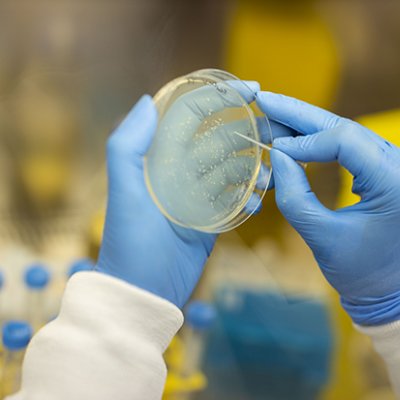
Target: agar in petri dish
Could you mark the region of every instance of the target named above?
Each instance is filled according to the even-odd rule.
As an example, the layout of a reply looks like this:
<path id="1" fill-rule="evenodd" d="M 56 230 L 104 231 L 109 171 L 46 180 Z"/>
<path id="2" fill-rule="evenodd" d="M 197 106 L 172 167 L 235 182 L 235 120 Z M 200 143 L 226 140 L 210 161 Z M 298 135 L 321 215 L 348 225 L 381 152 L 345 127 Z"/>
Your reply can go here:
<path id="1" fill-rule="evenodd" d="M 160 90 L 154 98 L 159 114 L 159 119 L 156 133 L 150 148 L 145 157 L 144 168 L 146 184 L 154 202 L 166 217 L 175 224 L 200 231 L 215 233 L 231 230 L 241 224 L 255 212 L 265 193 L 272 173 L 269 161 L 269 152 L 256 142 L 272 143 L 272 136 L 268 120 L 264 115 L 256 117 L 258 112 L 255 108 L 255 89 L 227 72 L 214 69 L 207 69 L 194 72 L 171 81 Z M 260 188 L 260 175 L 262 183 Z"/>

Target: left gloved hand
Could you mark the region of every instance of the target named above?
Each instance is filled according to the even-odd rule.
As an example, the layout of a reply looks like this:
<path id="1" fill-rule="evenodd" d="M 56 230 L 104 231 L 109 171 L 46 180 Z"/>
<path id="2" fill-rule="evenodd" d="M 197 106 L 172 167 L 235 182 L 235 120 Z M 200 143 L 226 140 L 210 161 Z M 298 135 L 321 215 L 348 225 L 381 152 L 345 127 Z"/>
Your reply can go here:
<path id="1" fill-rule="evenodd" d="M 109 181 L 107 214 L 101 250 L 96 270 L 113 276 L 151 292 L 173 303 L 179 307 L 183 306 L 192 292 L 202 272 L 205 263 L 212 249 L 217 236 L 179 227 L 169 222 L 160 212 L 150 197 L 145 184 L 143 170 L 143 157 L 149 146 L 157 125 L 157 112 L 150 96 L 144 96 L 133 109 L 109 139 L 107 150 L 108 156 L 108 175 Z"/>
<path id="2" fill-rule="evenodd" d="M 102 246 L 96 270 L 115 276 L 170 301 L 179 307 L 183 306 L 191 294 L 200 277 L 207 259 L 211 252 L 217 236 L 180 227 L 168 221 L 153 202 L 145 184 L 143 169 L 143 158 L 148 149 L 157 126 L 157 112 L 150 96 L 144 96 L 112 135 L 108 143 L 108 176 L 109 180 L 107 213 Z M 232 98 L 223 90 L 217 91 L 212 87 L 206 87 L 184 95 L 176 101 L 169 114 L 173 121 L 177 121 L 186 116 L 194 125 L 184 133 L 188 134 L 208 116 L 198 111 L 209 106 L 215 112 L 224 107 L 236 107 L 243 104 L 239 97 Z M 214 151 L 206 153 L 202 159 L 206 163 L 200 167 L 208 169 L 207 174 L 203 174 L 202 190 L 206 192 L 220 194 L 234 185 L 248 179 L 248 157 L 221 157 L 220 152 L 216 164 Z M 234 151 L 245 149 L 249 146 L 248 142 L 232 135 L 228 128 L 221 127 L 212 131 L 212 135 L 205 135 L 204 150 L 217 148 L 226 141 L 224 148 Z M 260 89 L 258 82 L 248 82 L 245 86 L 241 85 L 237 90 L 245 87 L 242 94 L 243 98 L 250 103 L 255 100 L 255 92 Z M 257 187 L 265 187 L 269 173 L 265 168 L 261 168 Z M 259 202 L 257 195 L 253 193 L 244 209 L 252 211 Z M 237 121 L 234 125 L 237 129 L 247 127 L 246 123 Z M 196 155 L 185 148 L 192 160 L 196 161 Z M 212 103 L 209 100 L 209 91 L 214 94 Z M 176 120 L 175 112 L 180 116 Z M 224 203 L 216 201 L 219 206 Z"/>

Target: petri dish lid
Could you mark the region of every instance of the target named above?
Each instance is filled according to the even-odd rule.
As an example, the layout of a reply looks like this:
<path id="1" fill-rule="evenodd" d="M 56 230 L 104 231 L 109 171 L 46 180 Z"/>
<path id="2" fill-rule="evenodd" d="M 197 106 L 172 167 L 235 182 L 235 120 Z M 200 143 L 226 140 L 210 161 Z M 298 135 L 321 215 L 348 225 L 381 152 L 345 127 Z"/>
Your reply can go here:
<path id="1" fill-rule="evenodd" d="M 247 220 L 259 207 L 267 188 L 272 173 L 269 160 L 269 153 L 256 142 L 272 143 L 272 137 L 268 119 L 257 110 L 254 101 L 259 84 L 244 82 L 227 72 L 215 69 L 207 69 L 194 72 L 171 81 L 160 90 L 154 98 L 159 115 L 158 126 L 152 143 L 145 157 L 144 166 L 146 185 L 155 203 L 164 215 L 175 224 L 200 231 L 215 233 L 231 230 Z"/>

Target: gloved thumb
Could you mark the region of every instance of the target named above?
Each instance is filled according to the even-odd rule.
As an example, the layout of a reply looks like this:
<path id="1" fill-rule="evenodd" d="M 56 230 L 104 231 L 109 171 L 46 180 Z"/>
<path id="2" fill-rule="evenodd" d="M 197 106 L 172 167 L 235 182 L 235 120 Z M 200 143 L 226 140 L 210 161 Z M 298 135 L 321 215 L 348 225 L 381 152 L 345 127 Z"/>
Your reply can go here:
<path id="1" fill-rule="evenodd" d="M 321 204 L 311 189 L 305 173 L 302 167 L 294 160 L 289 156 L 279 150 L 271 149 L 271 158 L 275 183 L 275 194 L 278 207 L 284 216 L 293 227 L 300 233 L 311 247 L 315 235 L 320 236 L 320 225 L 324 224 L 330 211 Z"/>
<path id="2" fill-rule="evenodd" d="M 150 144 L 157 126 L 157 111 L 152 99 L 149 95 L 145 95 L 137 103 L 109 138 L 107 146 L 107 153 L 109 184 L 110 187 L 116 186 L 120 189 L 127 185 L 134 186 L 134 180 L 142 180 L 143 174 L 143 158 Z"/>

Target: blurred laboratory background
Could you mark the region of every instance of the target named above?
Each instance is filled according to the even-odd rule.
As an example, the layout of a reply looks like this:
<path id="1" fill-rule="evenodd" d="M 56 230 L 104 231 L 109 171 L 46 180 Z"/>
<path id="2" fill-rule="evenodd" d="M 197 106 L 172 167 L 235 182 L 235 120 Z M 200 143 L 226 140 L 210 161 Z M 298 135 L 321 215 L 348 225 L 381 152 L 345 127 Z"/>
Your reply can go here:
<path id="1" fill-rule="evenodd" d="M 396 0 L 98 0 L 22 1 L 0 0 L 0 318 L 3 325 L 1 395 L 18 390 L 21 356 L 34 331 L 57 315 L 66 280 L 72 273 L 93 268 L 100 247 L 106 194 L 105 143 L 110 132 L 143 93 L 153 94 L 170 79 L 203 68 L 222 68 L 243 79 L 259 80 L 263 89 L 290 95 L 358 120 L 400 146 L 400 3 Z M 261 213 L 237 229 L 220 237 L 204 276 L 186 311 L 186 323 L 165 354 L 169 369 L 164 399 L 244 400 L 263 399 L 381 400 L 394 399 L 383 363 L 373 352 L 369 340 L 355 331 L 349 318 L 341 310 L 338 297 L 323 280 L 310 251 L 285 221 L 275 206 L 273 192 L 266 195 Z M 351 178 L 335 164 L 319 164 L 306 168 L 313 188 L 323 203 L 332 209 L 358 201 L 351 193 Z"/>

